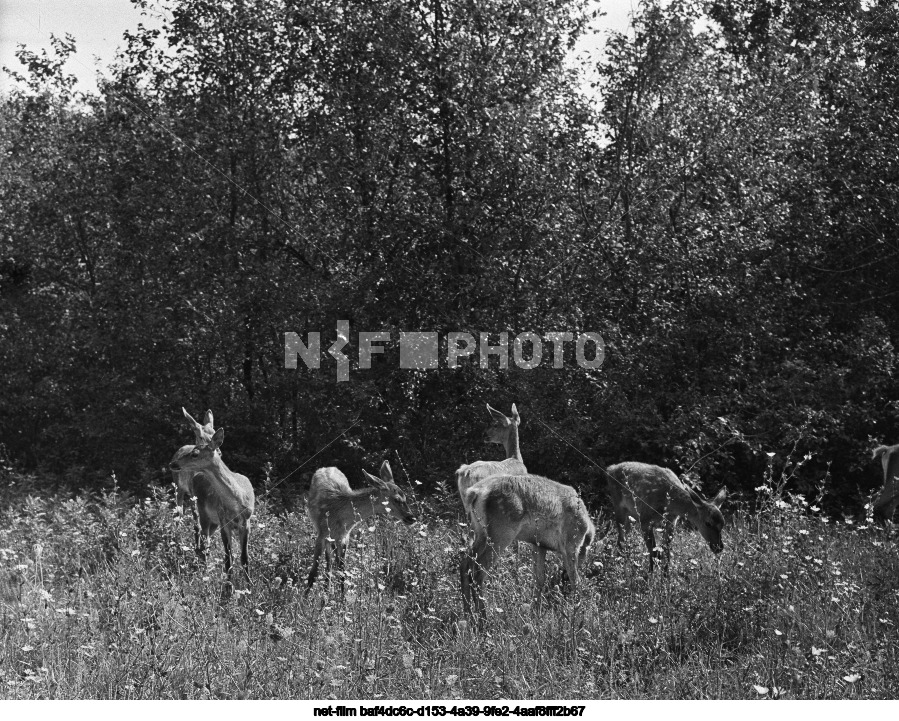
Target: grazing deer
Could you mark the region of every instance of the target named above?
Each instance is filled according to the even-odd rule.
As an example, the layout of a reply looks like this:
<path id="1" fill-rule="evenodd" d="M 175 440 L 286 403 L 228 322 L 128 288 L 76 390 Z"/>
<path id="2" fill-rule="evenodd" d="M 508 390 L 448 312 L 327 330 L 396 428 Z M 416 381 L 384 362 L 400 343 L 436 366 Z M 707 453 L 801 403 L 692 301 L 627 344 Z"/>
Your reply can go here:
<path id="1" fill-rule="evenodd" d="M 713 500 L 708 501 L 695 491 L 686 487 L 671 469 L 638 462 L 625 462 L 610 466 L 606 470 L 608 488 L 614 507 L 615 519 L 618 529 L 618 548 L 623 548 L 625 532 L 630 530 L 631 517 L 639 521 L 644 539 L 650 555 L 650 572 L 654 566 L 653 560 L 656 550 L 654 527 L 661 521 L 664 531 L 664 569 L 667 574 L 670 557 L 670 547 L 676 521 L 682 516 L 687 517 L 706 541 L 713 552 L 718 553 L 723 550 L 721 535 L 725 520 L 719 509 L 726 497 L 726 489 L 722 488 Z"/>
<path id="2" fill-rule="evenodd" d="M 408 525 L 417 520 L 408 507 L 406 495 L 394 482 L 390 464 L 386 459 L 380 467 L 380 478 L 362 470 L 366 477 L 374 486 L 355 491 L 351 489 L 345 475 L 335 467 L 318 468 L 312 478 L 308 495 L 308 508 L 310 517 L 317 533 L 311 571 L 308 578 L 306 594 L 311 590 L 318 574 L 320 556 L 324 551 L 327 570 L 331 569 L 331 543 L 335 546 L 335 566 L 343 588 L 343 572 L 347 542 L 352 531 L 358 523 L 376 514 L 392 513 L 394 517 Z"/>
<path id="3" fill-rule="evenodd" d="M 254 510 L 255 495 L 248 477 L 230 471 L 223 461 L 219 450 L 224 438 L 224 429 L 219 428 L 209 441 L 182 447 L 175 455 L 170 464 L 171 471 L 190 472 L 190 487 L 196 501 L 201 529 L 198 547 L 201 560 L 205 562 L 205 550 L 208 546 L 209 538 L 219 528 L 225 552 L 225 570 L 230 582 L 232 565 L 231 535 L 236 531 L 239 538 L 241 553 L 241 562 L 246 578 L 250 580 L 248 552 L 249 522 Z"/>
<path id="4" fill-rule="evenodd" d="M 892 446 L 879 446 L 872 451 L 872 459 L 880 458 L 883 468 L 884 484 L 873 503 L 873 515 L 875 520 L 882 523 L 888 520 L 892 520 L 896 507 L 899 502 L 899 445 Z"/>
<path id="5" fill-rule="evenodd" d="M 475 532 L 473 544 L 463 558 L 460 570 L 463 607 L 468 614 L 474 606 L 480 616 L 484 616 L 484 602 L 481 595 L 486 573 L 505 549 L 516 540 L 535 545 L 533 559 L 536 604 L 539 609 L 545 578 L 545 556 L 548 549 L 560 555 L 573 590 L 577 591 L 578 581 L 577 563 L 582 561 L 595 535 L 595 529 L 584 504 L 574 488 L 536 475 L 521 474 L 492 476 L 477 483 L 465 492 L 465 506 L 470 509 L 469 520 Z"/>
<path id="6" fill-rule="evenodd" d="M 471 510 L 466 504 L 466 491 L 475 484 L 484 479 L 496 475 L 527 475 L 527 470 L 523 462 L 519 447 L 518 427 L 520 423 L 520 418 L 515 404 L 512 405 L 512 414 L 511 419 L 487 404 L 487 408 L 491 415 L 492 422 L 485 432 L 484 441 L 503 445 L 506 453 L 506 459 L 502 461 L 476 461 L 470 464 L 460 466 L 456 473 L 456 479 L 459 492 L 466 514 Z"/>

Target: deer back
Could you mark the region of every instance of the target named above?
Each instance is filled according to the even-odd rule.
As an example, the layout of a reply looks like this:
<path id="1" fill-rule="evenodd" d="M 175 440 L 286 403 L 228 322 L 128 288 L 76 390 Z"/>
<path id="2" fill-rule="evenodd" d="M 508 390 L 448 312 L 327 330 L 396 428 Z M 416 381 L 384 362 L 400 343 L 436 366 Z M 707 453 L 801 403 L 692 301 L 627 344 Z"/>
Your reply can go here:
<path id="1" fill-rule="evenodd" d="M 483 480 L 466 491 L 466 501 L 471 510 L 469 516 L 476 532 L 485 532 L 489 537 L 500 536 L 535 544 L 560 553 L 574 546 L 576 551 L 588 534 L 592 537 L 593 526 L 582 500 L 573 488 L 537 475 L 513 475 L 509 476 L 493 476 Z"/>
<path id="2" fill-rule="evenodd" d="M 607 468 L 607 486 L 614 505 L 627 511 L 629 515 L 643 523 L 651 523 L 662 518 L 667 513 L 671 518 L 690 513 L 693 508 L 693 503 L 688 490 L 671 469 L 649 464 L 634 462 L 624 462 Z"/>

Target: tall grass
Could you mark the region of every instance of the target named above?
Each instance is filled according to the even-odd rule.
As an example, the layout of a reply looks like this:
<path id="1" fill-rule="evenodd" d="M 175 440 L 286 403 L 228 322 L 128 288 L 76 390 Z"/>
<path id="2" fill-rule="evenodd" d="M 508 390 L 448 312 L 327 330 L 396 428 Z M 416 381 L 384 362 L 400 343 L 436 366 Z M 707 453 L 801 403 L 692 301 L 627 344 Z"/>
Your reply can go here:
<path id="1" fill-rule="evenodd" d="M 422 504 L 423 523 L 408 529 L 385 518 L 359 528 L 349 555 L 345 597 L 321 580 L 305 600 L 302 594 L 314 537 L 304 512 L 275 514 L 264 499 L 259 503 L 251 537 L 252 586 L 239 581 L 230 601 L 221 602 L 221 546 L 217 539 L 207 568 L 196 565 L 189 521 L 174 518 L 171 494 L 162 488 L 141 499 L 117 493 L 41 496 L 35 479 L 4 473 L 0 525 L 0 694 L 7 698 L 564 698 L 883 698 L 899 696 L 899 566 L 896 544 L 884 531 L 862 524 L 829 520 L 770 481 L 760 487 L 761 510 L 730 517 L 723 553 L 715 557 L 696 534 L 680 529 L 675 537 L 670 576 L 648 575 L 640 537 L 635 533 L 625 556 L 615 553 L 608 537 L 594 545 L 579 600 L 552 593 L 538 616 L 531 607 L 529 553 L 508 554 L 487 582 L 488 621 L 481 632 L 461 616 L 458 566 L 466 530 L 446 510 Z"/>

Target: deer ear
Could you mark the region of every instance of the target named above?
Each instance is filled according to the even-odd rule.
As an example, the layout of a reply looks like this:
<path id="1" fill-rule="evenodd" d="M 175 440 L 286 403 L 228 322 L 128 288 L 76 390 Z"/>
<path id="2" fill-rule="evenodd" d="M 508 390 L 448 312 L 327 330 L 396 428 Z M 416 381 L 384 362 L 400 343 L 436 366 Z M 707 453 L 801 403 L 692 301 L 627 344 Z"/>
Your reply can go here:
<path id="1" fill-rule="evenodd" d="M 394 480 L 391 467 L 388 460 L 385 459 L 382 464 L 379 471 L 380 477 L 385 483 L 394 483 Z"/>
<path id="2" fill-rule="evenodd" d="M 701 508 L 705 501 L 701 494 L 700 494 L 694 489 L 688 486 L 687 488 L 691 501 L 697 506 Z"/>
<path id="3" fill-rule="evenodd" d="M 216 430 L 209 444 L 212 448 L 214 450 L 218 449 L 222 444 L 225 434 L 224 428 L 220 428 Z"/>
<path id="4" fill-rule="evenodd" d="M 720 508 L 722 504 L 723 504 L 727 497 L 727 491 L 726 487 L 722 487 L 716 495 L 710 502 L 717 507 Z"/>
<path id="5" fill-rule="evenodd" d="M 487 403 L 487 408 L 490 414 L 497 420 L 508 420 L 504 414 L 497 410 L 493 408 Z"/>
<path id="6" fill-rule="evenodd" d="M 182 411 L 184 416 L 188 423 L 192 428 L 199 427 L 200 425 L 186 410 L 183 406 Z"/>
<path id="7" fill-rule="evenodd" d="M 207 410 L 204 416 L 203 423 L 205 426 L 214 427 L 213 414 L 211 410 Z"/>
<path id="8" fill-rule="evenodd" d="M 520 418 L 519 414 L 517 410 L 516 404 L 513 403 L 511 413 L 511 418 L 516 424 L 520 424 Z"/>
<path id="9" fill-rule="evenodd" d="M 363 473 L 367 480 L 379 488 L 382 488 L 384 485 L 383 481 L 378 477 L 370 473 L 363 469 Z"/>

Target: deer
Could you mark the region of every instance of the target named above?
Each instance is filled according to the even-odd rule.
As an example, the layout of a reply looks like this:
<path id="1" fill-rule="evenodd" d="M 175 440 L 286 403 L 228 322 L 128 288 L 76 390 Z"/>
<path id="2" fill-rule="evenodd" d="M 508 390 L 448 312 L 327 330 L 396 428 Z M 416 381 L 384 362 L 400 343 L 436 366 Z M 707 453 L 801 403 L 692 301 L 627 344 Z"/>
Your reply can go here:
<path id="1" fill-rule="evenodd" d="M 545 580 L 545 560 L 547 549 L 560 555 L 573 592 L 577 593 L 579 579 L 577 565 L 584 560 L 588 548 L 593 542 L 595 530 L 584 503 L 574 488 L 537 475 L 516 474 L 512 475 L 495 475 L 480 481 L 466 490 L 464 502 L 469 511 L 469 521 L 474 530 L 474 538 L 462 561 L 460 569 L 463 609 L 468 614 L 474 609 L 482 621 L 486 613 L 482 592 L 487 573 L 506 548 L 517 540 L 534 545 L 533 564 L 535 580 L 535 605 L 539 611 Z"/>
<path id="2" fill-rule="evenodd" d="M 872 461 L 880 458 L 883 470 L 884 483 L 873 503 L 873 515 L 876 522 L 884 523 L 888 520 L 892 520 L 896 507 L 899 502 L 899 462 L 899 445 L 892 446 L 879 446 L 872 451 Z"/>
<path id="3" fill-rule="evenodd" d="M 324 551 L 328 574 L 331 570 L 331 548 L 333 544 L 335 553 L 335 570 L 340 578 L 341 590 L 344 584 L 343 573 L 347 543 L 351 533 L 360 522 L 374 515 L 388 514 L 410 526 L 417 519 L 409 508 L 407 496 L 395 483 L 389 462 L 384 459 L 379 471 L 380 477 L 372 475 L 363 469 L 363 474 L 374 486 L 352 491 L 346 476 L 336 467 L 320 467 L 312 477 L 307 499 L 309 516 L 317 533 L 312 564 L 307 583 L 306 596 L 310 592 L 318 574 L 320 557 Z"/>
<path id="4" fill-rule="evenodd" d="M 456 481 L 465 512 L 469 513 L 470 509 L 466 504 L 466 493 L 469 488 L 483 479 L 496 475 L 527 475 L 527 470 L 523 462 L 519 447 L 518 427 L 520 423 L 520 418 L 515 404 L 512 405 L 512 416 L 508 417 L 488 404 L 487 408 L 493 421 L 484 432 L 484 441 L 501 445 L 505 448 L 506 456 L 504 461 L 489 461 L 481 460 L 460 466 L 456 472 Z"/>
<path id="5" fill-rule="evenodd" d="M 208 441 L 182 447 L 176 452 L 169 466 L 172 471 L 189 474 L 190 492 L 195 496 L 201 531 L 198 538 L 198 555 L 205 564 L 205 552 L 212 534 L 219 528 L 225 552 L 224 567 L 229 583 L 232 575 L 232 536 L 236 531 L 240 544 L 241 562 L 245 578 L 250 581 L 248 549 L 249 531 L 249 522 L 254 512 L 255 496 L 251 483 L 247 477 L 231 471 L 221 459 L 220 447 L 224 439 L 224 429 L 219 427 Z"/>
<path id="6" fill-rule="evenodd" d="M 201 561 L 205 563 L 205 553 L 201 546 L 201 528 L 198 515 L 192 480 L 196 473 L 192 471 L 180 471 L 172 471 L 173 481 L 176 487 L 176 510 L 183 516 L 185 503 L 189 498 L 194 527 L 196 552 Z M 194 433 L 195 445 L 204 445 L 210 442 L 215 432 L 212 411 L 208 409 L 204 416 L 203 424 L 198 423 L 182 406 L 183 416 Z M 179 452 L 188 447 L 183 446 Z M 220 455 L 220 450 L 215 451 Z"/>
<path id="7" fill-rule="evenodd" d="M 709 502 L 697 492 L 685 486 L 674 472 L 667 468 L 638 462 L 624 462 L 607 467 L 606 471 L 608 491 L 613 503 L 619 550 L 623 549 L 626 532 L 630 530 L 631 519 L 638 520 L 649 555 L 650 573 L 654 568 L 654 557 L 657 553 L 654 528 L 661 521 L 664 535 L 663 554 L 663 570 L 667 574 L 670 561 L 670 548 L 676 522 L 682 516 L 688 519 L 716 554 L 724 550 L 721 534 L 725 521 L 719 509 L 728 495 L 725 487 Z"/>

